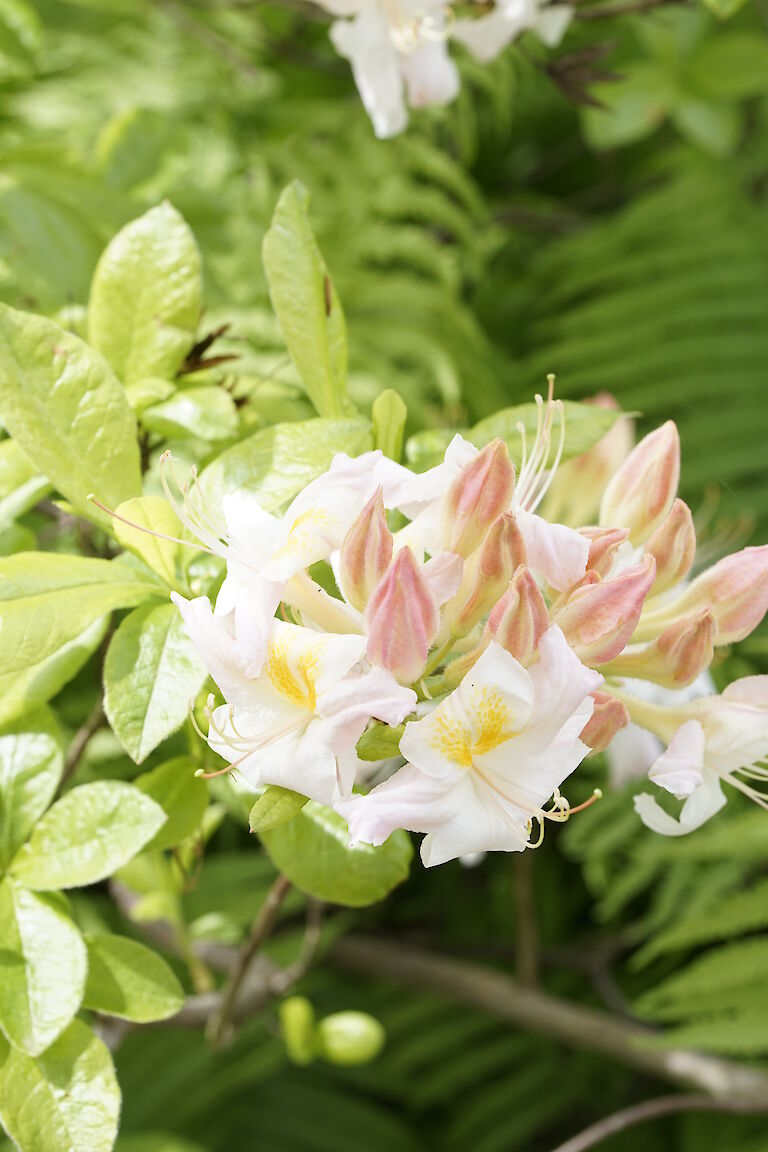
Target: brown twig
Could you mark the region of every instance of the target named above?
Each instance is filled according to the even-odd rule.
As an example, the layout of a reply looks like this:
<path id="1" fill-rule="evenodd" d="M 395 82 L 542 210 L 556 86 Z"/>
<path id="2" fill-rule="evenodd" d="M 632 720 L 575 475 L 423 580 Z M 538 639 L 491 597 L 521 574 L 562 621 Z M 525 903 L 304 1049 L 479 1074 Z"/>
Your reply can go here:
<path id="1" fill-rule="evenodd" d="M 585 21 L 593 21 L 614 18 L 629 14 L 639 13 L 673 3 L 679 3 L 681 0 L 628 0 L 628 3 L 608 3 L 592 7 L 576 8 L 574 12 L 574 19 Z"/>
<path id="2" fill-rule="evenodd" d="M 644 1073 L 672 1083 L 700 1088 L 719 1100 L 740 1101 L 768 1110 L 768 1077 L 764 1071 L 688 1049 L 659 1047 L 642 1027 L 600 1010 L 559 999 L 537 990 L 524 987 L 501 972 L 377 938 L 348 937 L 337 942 L 328 955 L 338 966 L 367 975 L 376 975 L 484 1010 L 496 1017 L 575 1048 L 598 1053 Z"/>
<path id="3" fill-rule="evenodd" d="M 622 1132 L 633 1126 L 671 1114 L 693 1111 L 712 1111 L 742 1113 L 768 1111 L 768 1101 L 747 1101 L 719 1099 L 700 1094 L 662 1096 L 629 1107 L 604 1118 L 556 1148 L 552 1152 L 586 1152 L 618 1132 Z"/>
<path id="4" fill-rule="evenodd" d="M 88 743 L 97 730 L 105 724 L 106 719 L 101 698 L 100 698 L 83 724 L 76 732 L 69 746 L 65 760 L 59 790 L 63 787 L 76 770 Z"/>
<path id="5" fill-rule="evenodd" d="M 515 895 L 516 929 L 516 952 L 517 974 L 520 984 L 526 987 L 535 988 L 538 983 L 539 953 L 538 928 L 536 917 L 536 908 L 533 887 L 532 854 L 525 852 L 515 857 L 512 862 Z"/>

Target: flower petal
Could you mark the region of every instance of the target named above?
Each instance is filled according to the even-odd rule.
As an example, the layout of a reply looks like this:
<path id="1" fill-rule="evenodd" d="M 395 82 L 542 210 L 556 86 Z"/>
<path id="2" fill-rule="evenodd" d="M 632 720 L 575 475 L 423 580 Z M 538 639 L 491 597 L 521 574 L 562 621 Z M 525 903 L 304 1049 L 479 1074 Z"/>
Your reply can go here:
<path id="1" fill-rule="evenodd" d="M 557 591 L 567 591 L 580 581 L 585 574 L 589 553 L 589 541 L 576 531 L 564 525 L 550 523 L 539 516 L 521 509 L 514 509 L 526 547 L 529 567 Z"/>
<path id="2" fill-rule="evenodd" d="M 702 783 L 704 767 L 705 733 L 699 721 L 691 720 L 681 725 L 670 741 L 667 748 L 651 767 L 649 774 L 651 781 L 681 799 L 691 796 Z"/>
<path id="3" fill-rule="evenodd" d="M 675 836 L 685 835 L 699 827 L 717 813 L 726 804 L 726 797 L 722 790 L 719 778 L 714 771 L 705 770 L 701 784 L 684 804 L 678 820 L 665 812 L 651 795 L 646 793 L 635 796 L 634 807 L 646 827 L 662 835 Z"/>

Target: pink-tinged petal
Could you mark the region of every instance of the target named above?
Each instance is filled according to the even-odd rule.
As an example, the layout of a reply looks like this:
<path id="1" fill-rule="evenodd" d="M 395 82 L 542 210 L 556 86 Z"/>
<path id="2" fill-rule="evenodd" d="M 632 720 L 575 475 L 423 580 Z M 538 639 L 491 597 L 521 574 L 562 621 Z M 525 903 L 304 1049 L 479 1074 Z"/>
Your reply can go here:
<path id="1" fill-rule="evenodd" d="M 481 544 L 491 526 L 509 506 L 514 488 L 515 475 L 505 442 L 497 438 L 483 448 L 481 452 L 463 467 L 450 486 L 443 505 L 443 537 L 447 549 L 466 557 Z"/>
<path id="2" fill-rule="evenodd" d="M 719 811 L 726 804 L 726 797 L 722 790 L 718 776 L 713 772 L 705 770 L 701 784 L 686 801 L 677 820 L 662 809 L 652 795 L 644 793 L 634 797 L 634 808 L 648 829 L 663 835 L 672 836 L 686 835 L 702 825 Z"/>
<path id="3" fill-rule="evenodd" d="M 464 563 L 461 556 L 451 552 L 442 552 L 435 553 L 423 566 L 422 573 L 437 604 L 442 605 L 456 593 L 461 582 Z"/>
<path id="4" fill-rule="evenodd" d="M 716 645 L 730 644 L 744 639 L 759 625 L 768 610 L 768 545 L 744 548 L 738 553 L 726 557 L 696 578 L 682 594 L 677 603 L 680 613 L 707 607 L 714 616 L 716 623 Z"/>
<path id="5" fill-rule="evenodd" d="M 629 528 L 631 542 L 637 545 L 648 539 L 668 516 L 676 496 L 680 472 L 680 443 L 675 422 L 669 421 L 641 440 L 609 483 L 604 494 L 600 514 L 600 525 Z"/>
<path id="6" fill-rule="evenodd" d="M 676 498 L 667 517 L 651 536 L 644 548 L 656 558 L 656 578 L 653 591 L 655 596 L 673 587 L 686 578 L 694 562 L 696 550 L 696 536 L 692 513 L 686 503 Z"/>
<path id="7" fill-rule="evenodd" d="M 542 594 L 529 569 L 522 564 L 516 571 L 507 591 L 492 610 L 488 623 L 490 634 L 496 642 L 526 667 L 530 664 L 542 638 L 550 626 L 547 607 Z"/>
<path id="8" fill-rule="evenodd" d="M 443 634 L 450 625 L 453 635 L 466 635 L 478 623 L 492 611 L 496 611 L 497 603 L 508 590 L 514 574 L 525 563 L 526 555 L 525 546 L 514 514 L 509 512 L 500 516 L 491 526 L 483 542 L 467 561 L 461 586 L 453 600 L 447 605 L 443 615 Z M 517 658 L 518 653 L 508 648 Z"/>
<path id="9" fill-rule="evenodd" d="M 446 41 L 432 41 L 420 45 L 415 51 L 401 54 L 400 67 L 406 83 L 408 104 L 413 108 L 448 104 L 458 95 L 460 85 L 458 69 L 448 54 Z"/>
<path id="10" fill-rule="evenodd" d="M 403 548 L 396 556 L 387 574 L 374 591 L 366 611 L 366 621 L 368 632 L 367 656 L 371 663 L 384 667 L 403 683 L 411 683 L 422 675 L 430 647 L 436 636 L 439 624 L 439 609 L 421 570 L 409 548 Z"/>
<path id="11" fill-rule="evenodd" d="M 612 742 L 619 731 L 630 724 L 630 716 L 626 705 L 614 697 L 604 692 L 596 691 L 591 694 L 594 702 L 594 708 L 591 718 L 580 734 L 580 739 L 594 752 L 604 751 Z"/>
<path id="12" fill-rule="evenodd" d="M 601 578 L 608 577 L 611 573 L 619 551 L 628 539 L 629 534 L 628 529 L 588 527 L 579 529 L 579 534 L 585 537 L 589 542 L 589 553 L 587 565 L 587 571 L 597 573 Z"/>
<path id="13" fill-rule="evenodd" d="M 339 558 L 340 587 L 346 598 L 358 611 L 363 612 L 375 587 L 385 574 L 393 556 L 394 542 L 386 520 L 382 489 L 378 488 L 349 529 L 342 543 Z"/>
<path id="14" fill-rule="evenodd" d="M 529 727 L 537 732 L 557 732 L 583 701 L 601 685 L 603 679 L 600 674 L 582 664 L 568 644 L 560 628 L 553 624 L 539 642 L 539 659 L 528 670 L 533 686 L 535 703 Z"/>
<path id="15" fill-rule="evenodd" d="M 655 559 L 647 554 L 642 563 L 626 570 L 620 576 L 593 584 L 585 585 L 574 590 L 563 608 L 558 611 L 555 618 L 571 645 L 582 660 L 591 664 L 600 664 L 614 660 L 629 642 L 637 626 L 646 598 L 653 583 L 655 572 Z"/>
<path id="16" fill-rule="evenodd" d="M 683 723 L 673 737 L 667 748 L 648 771 L 651 781 L 681 799 L 692 795 L 702 782 L 704 769 L 705 734 L 701 724 L 694 720 Z"/>
<path id="17" fill-rule="evenodd" d="M 478 449 L 457 433 L 446 450 L 444 459 L 442 463 L 422 473 L 414 473 L 405 468 L 401 469 L 402 476 L 399 482 L 393 473 L 388 484 L 383 484 L 386 507 L 396 507 L 412 521 L 430 505 L 438 501 L 445 495 L 454 479 L 465 465 L 479 455 Z"/>
<path id="18" fill-rule="evenodd" d="M 327 741 L 338 755 L 347 747 L 354 747 L 369 721 L 374 718 L 393 726 L 400 724 L 416 707 L 417 697 L 414 691 L 399 684 L 392 675 L 382 668 L 376 667 L 367 672 L 356 675 L 352 673 L 323 693 L 318 700 L 318 711 L 324 720 L 329 734 Z"/>
<path id="19" fill-rule="evenodd" d="M 736 680 L 727 686 L 722 693 L 722 698 L 726 700 L 749 705 L 759 708 L 768 709 L 768 675 L 754 675 Z"/>
<path id="20" fill-rule="evenodd" d="M 529 567 L 549 585 L 558 591 L 566 591 L 579 583 L 586 571 L 590 547 L 589 542 L 578 531 L 559 524 L 551 524 L 538 515 L 522 510 L 516 510 L 516 514 L 526 547 Z"/>

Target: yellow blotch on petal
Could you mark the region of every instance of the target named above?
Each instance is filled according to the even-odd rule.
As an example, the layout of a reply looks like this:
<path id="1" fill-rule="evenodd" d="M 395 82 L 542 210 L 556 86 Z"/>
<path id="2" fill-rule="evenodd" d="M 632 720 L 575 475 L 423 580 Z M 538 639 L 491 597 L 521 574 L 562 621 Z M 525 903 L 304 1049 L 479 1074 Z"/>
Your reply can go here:
<path id="1" fill-rule="evenodd" d="M 461 767 L 471 768 L 475 757 L 488 753 L 517 734 L 512 722 L 513 718 L 499 691 L 491 688 L 478 688 L 473 692 L 471 709 L 468 723 L 442 715 L 436 717 L 436 731 L 433 743 L 435 749 Z"/>
<path id="2" fill-rule="evenodd" d="M 316 705 L 316 689 L 315 685 L 318 669 L 317 653 L 303 653 L 293 665 L 290 660 L 287 645 L 279 641 L 271 646 L 266 671 L 275 689 L 290 702 L 314 712 Z"/>

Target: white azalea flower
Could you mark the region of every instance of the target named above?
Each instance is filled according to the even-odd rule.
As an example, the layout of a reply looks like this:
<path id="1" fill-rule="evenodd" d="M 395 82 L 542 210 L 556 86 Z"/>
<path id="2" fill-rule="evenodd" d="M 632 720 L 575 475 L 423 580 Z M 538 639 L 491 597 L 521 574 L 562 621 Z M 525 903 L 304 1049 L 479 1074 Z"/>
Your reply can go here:
<path id="1" fill-rule="evenodd" d="M 495 7 L 488 15 L 475 19 L 457 19 L 451 27 L 451 37 L 464 44 L 475 57 L 482 62 L 489 62 L 494 59 L 515 39 L 530 29 L 548 48 L 558 46 L 573 16 L 572 8 L 564 4 L 549 4 L 544 0 L 497 0 Z"/>
<path id="2" fill-rule="evenodd" d="M 278 784 L 330 805 L 351 790 L 357 765 L 355 745 L 372 716 L 388 724 L 400 724 L 416 704 L 416 693 L 397 684 L 393 677 L 380 667 L 365 672 L 361 663 L 365 650 L 365 638 L 321 633 L 275 620 L 268 641 L 262 674 L 255 678 L 248 676 L 246 648 L 238 638 L 233 616 L 215 617 L 206 598 L 188 601 L 174 594 L 188 631 L 207 668 L 228 702 L 209 713 L 209 743 L 250 785 Z"/>
<path id="3" fill-rule="evenodd" d="M 335 21 L 331 28 L 331 39 L 339 54 L 350 61 L 356 85 L 378 137 L 387 138 L 403 132 L 408 120 L 407 105 L 414 107 L 449 103 L 458 95 L 459 79 L 457 68 L 448 55 L 445 13 L 446 4 L 439 0 L 360 0 L 356 3 L 339 3 L 335 0 L 320 1 L 335 14 L 353 17 Z"/>
<path id="4" fill-rule="evenodd" d="M 492 642 L 460 685 L 425 718 L 408 724 L 399 746 L 408 763 L 367 796 L 356 796 L 336 806 L 348 819 L 351 838 L 380 845 L 396 827 L 428 833 L 422 844 L 423 862 L 429 867 L 459 856 L 489 850 L 520 851 L 531 844 L 533 821 L 541 824 L 548 814 L 562 820 L 568 807 L 556 791 L 589 751 L 579 738 L 594 708 L 589 694 L 602 681 L 600 675 L 584 667 L 568 647 L 560 630 L 553 626 L 540 641 L 538 661 L 527 670 L 497 643 Z M 549 814 L 542 807 L 555 794 L 555 808 Z"/>
<path id="5" fill-rule="evenodd" d="M 686 799 L 678 821 L 664 811 L 650 794 L 635 796 L 635 807 L 644 823 L 653 830 L 666 835 L 682 835 L 700 826 L 727 802 L 720 783 L 728 783 L 762 806 L 768 808 L 767 796 L 754 785 L 768 782 L 768 676 L 754 676 L 739 680 L 728 686 L 721 695 L 701 698 L 676 709 L 662 709 L 654 705 L 628 706 L 637 719 L 667 743 L 667 748 L 649 770 L 650 779 L 677 797 Z"/>

